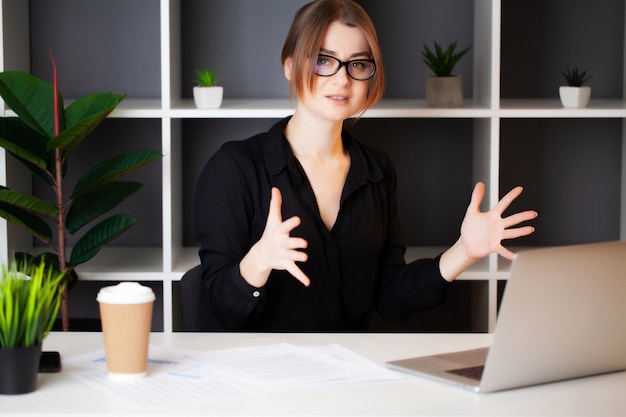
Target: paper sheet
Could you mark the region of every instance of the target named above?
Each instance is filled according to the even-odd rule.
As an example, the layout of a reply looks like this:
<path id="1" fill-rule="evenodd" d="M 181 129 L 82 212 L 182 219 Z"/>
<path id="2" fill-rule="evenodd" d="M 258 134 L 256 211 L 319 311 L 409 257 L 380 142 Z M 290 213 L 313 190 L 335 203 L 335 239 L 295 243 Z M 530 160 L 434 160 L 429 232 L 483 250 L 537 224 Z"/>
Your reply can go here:
<path id="1" fill-rule="evenodd" d="M 280 344 L 266 346 L 239 348 L 203 353 L 202 360 L 223 371 L 251 383 L 270 390 L 304 389 L 308 388 L 342 384 L 351 384 L 369 382 L 379 382 L 400 379 L 398 375 L 338 345 L 333 345 L 321 347 L 297 347 L 287 344 Z"/>
<path id="2" fill-rule="evenodd" d="M 194 352 L 150 346 L 147 377 L 136 381 L 128 382 L 114 382 L 108 378 L 103 350 L 64 359 L 64 370 L 87 384 L 115 395 L 142 409 L 149 409 L 210 401 L 233 399 L 258 395 L 258 390 L 220 374 L 217 370 L 208 364 L 197 361 L 191 356 Z M 188 369 L 193 369 L 193 376 L 189 373 Z"/>
<path id="3" fill-rule="evenodd" d="M 279 391 L 316 388 L 327 386 L 382 382 L 403 379 L 400 375 L 374 363 L 338 345 L 315 347 L 298 347 L 286 344 L 281 344 L 210 351 L 194 351 L 150 346 L 148 370 L 148 377 L 137 381 L 120 383 L 108 380 L 103 350 L 77 356 L 64 360 L 64 370 L 77 378 L 97 388 L 113 394 L 143 409 L 163 407 L 202 402 L 234 399 L 259 395 L 266 391 Z"/>

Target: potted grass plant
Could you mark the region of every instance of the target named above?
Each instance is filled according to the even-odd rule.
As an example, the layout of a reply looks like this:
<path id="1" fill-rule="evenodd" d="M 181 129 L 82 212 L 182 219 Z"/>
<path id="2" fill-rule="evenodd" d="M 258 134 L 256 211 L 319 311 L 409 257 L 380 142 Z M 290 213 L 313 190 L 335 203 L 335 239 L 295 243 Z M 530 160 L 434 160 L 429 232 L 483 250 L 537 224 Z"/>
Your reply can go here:
<path id="1" fill-rule="evenodd" d="M 35 391 L 42 343 L 52 327 L 57 316 L 61 300 L 62 290 L 66 286 L 65 274 L 57 271 L 43 261 L 36 265 L 24 265 L 14 261 L 9 268 L 3 264 L 0 271 L 0 394 L 21 394 Z"/>
<path id="2" fill-rule="evenodd" d="M 439 43 L 435 42 L 433 49 L 429 48 L 427 44 L 423 44 L 422 56 L 425 63 L 433 72 L 435 76 L 429 76 L 426 81 L 426 96 L 427 106 L 432 107 L 460 107 L 463 103 L 463 89 L 462 76 L 452 74 L 457 62 L 470 50 L 470 46 L 458 52 L 456 51 L 457 41 L 451 43 L 444 49 Z"/>
<path id="3" fill-rule="evenodd" d="M 195 104 L 197 108 L 219 108 L 221 105 L 223 97 L 223 87 L 218 85 L 219 80 L 217 77 L 217 70 L 208 70 L 195 70 L 196 77 L 195 82 L 196 85 L 193 88 L 193 95 Z"/>
<path id="4" fill-rule="evenodd" d="M 586 107 L 590 99 L 591 87 L 582 85 L 592 77 L 588 76 L 586 70 L 579 70 L 577 66 L 570 68 L 568 64 L 565 71 L 561 72 L 566 85 L 560 86 L 559 91 L 560 98 L 563 106 L 567 108 L 582 108 Z"/>
<path id="5" fill-rule="evenodd" d="M 51 187 L 54 196 L 51 200 L 0 185 L 0 216 L 29 232 L 35 238 L 52 250 L 36 255 L 23 252 L 14 253 L 14 257 L 21 262 L 32 264 L 42 261 L 76 281 L 75 267 L 90 260 L 108 243 L 138 222 L 136 217 L 126 214 L 105 215 L 142 187 L 141 183 L 118 180 L 122 176 L 162 157 L 160 152 L 149 149 L 131 151 L 100 162 L 85 172 L 71 190 L 66 190 L 65 174 L 71 155 L 90 134 L 116 107 L 125 96 L 108 93 L 95 93 L 77 99 L 65 108 L 58 86 L 56 67 L 52 53 L 53 83 L 48 83 L 22 71 L 7 71 L 0 73 L 0 96 L 16 116 L 0 117 L 0 145 L 39 180 Z M 62 329 L 69 330 L 68 286 L 65 285 L 61 303 Z M 80 231 L 85 231 L 69 251 L 68 238 Z"/>

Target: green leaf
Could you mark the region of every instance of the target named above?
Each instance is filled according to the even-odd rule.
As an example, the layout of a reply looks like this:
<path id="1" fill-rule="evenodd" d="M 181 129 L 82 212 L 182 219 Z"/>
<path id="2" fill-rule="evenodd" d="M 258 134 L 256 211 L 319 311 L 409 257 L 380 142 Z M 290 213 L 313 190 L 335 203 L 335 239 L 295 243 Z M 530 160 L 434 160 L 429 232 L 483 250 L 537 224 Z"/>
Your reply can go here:
<path id="1" fill-rule="evenodd" d="M 9 189 L 3 186 L 0 186 L 0 201 L 20 208 L 32 212 L 37 213 L 53 220 L 58 213 L 58 209 L 54 204 L 35 196 Z"/>
<path id="2" fill-rule="evenodd" d="M 40 158 L 36 155 L 30 153 L 24 149 L 20 148 L 14 144 L 6 141 L 0 138 L 0 147 L 4 148 L 8 152 L 21 162 L 30 170 L 34 168 L 42 168 L 38 172 L 44 172 L 42 170 L 46 168 L 47 163 L 45 159 Z M 49 181 L 50 175 L 45 175 Z"/>
<path id="3" fill-rule="evenodd" d="M 48 138 L 28 126 L 18 118 L 13 117 L 9 118 L 0 118 L 0 146 L 12 155 L 37 177 L 50 184 L 52 183 L 52 174 L 47 171 L 54 171 L 53 154 L 46 152 L 46 146 Z"/>
<path id="4" fill-rule="evenodd" d="M 86 262 L 98 253 L 104 246 L 107 243 L 127 230 L 139 220 L 133 216 L 123 214 L 119 214 L 111 217 L 98 224 L 91 229 L 83 236 L 82 236 L 74 246 L 69 263 L 72 265 L 77 265 Z"/>
<path id="5" fill-rule="evenodd" d="M 92 118 L 97 116 L 101 116 L 104 113 L 109 114 L 125 97 L 125 95 L 119 95 L 111 93 L 94 93 L 78 99 L 70 104 L 65 110 L 65 117 L 68 128 L 69 127 L 82 123 L 83 120 Z"/>
<path id="6" fill-rule="evenodd" d="M 21 120 L 42 135 L 50 138 L 54 136 L 53 113 L 53 102 L 52 85 L 37 78 L 27 73 L 19 71 L 5 71 L 0 74 L 0 95 L 8 106 L 16 113 Z M 63 111 L 62 97 L 59 94 L 59 108 Z"/>
<path id="7" fill-rule="evenodd" d="M 52 231 L 48 223 L 30 212 L 10 204 L 0 201 L 0 216 L 10 222 L 26 230 L 34 236 L 47 243 L 52 242 Z"/>
<path id="8" fill-rule="evenodd" d="M 110 93 L 96 93 L 81 98 L 69 105 L 65 112 L 65 121 L 66 129 L 57 136 L 48 142 L 48 150 L 59 148 L 63 150 L 63 159 L 67 158 L 70 153 L 111 113 L 124 97 Z"/>
<path id="9" fill-rule="evenodd" d="M 109 211 L 118 205 L 126 198 L 139 190 L 143 185 L 138 182 L 134 182 L 114 181 L 83 195 L 79 196 L 73 203 L 66 217 L 66 228 L 72 234 L 91 221 Z"/>
<path id="10" fill-rule="evenodd" d="M 24 159 L 31 163 L 36 165 L 45 170 L 47 164 L 48 154 L 46 150 L 46 145 L 48 138 L 44 136 L 24 123 L 21 119 L 15 118 L 0 118 L 0 145 L 19 159 Z"/>
<path id="11" fill-rule="evenodd" d="M 72 199 L 91 190 L 91 189 L 112 181 L 149 163 L 162 157 L 162 153 L 149 149 L 144 149 L 130 152 L 104 161 L 97 165 L 85 174 L 76 184 L 71 196 Z"/>

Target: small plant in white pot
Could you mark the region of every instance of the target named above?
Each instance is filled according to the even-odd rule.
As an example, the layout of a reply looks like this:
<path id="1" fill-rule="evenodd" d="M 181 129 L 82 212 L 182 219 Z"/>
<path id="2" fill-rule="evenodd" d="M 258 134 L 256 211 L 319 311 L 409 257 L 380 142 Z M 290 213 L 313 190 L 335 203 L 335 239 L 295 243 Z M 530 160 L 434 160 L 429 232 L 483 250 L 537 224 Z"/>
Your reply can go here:
<path id="1" fill-rule="evenodd" d="M 565 71 L 561 72 L 566 83 L 566 86 L 560 86 L 559 91 L 561 101 L 564 107 L 569 108 L 582 108 L 587 106 L 590 98 L 591 86 L 584 86 L 582 85 L 592 77 L 587 75 L 587 70 L 580 71 L 576 65 L 572 69 L 568 66 Z"/>
<path id="2" fill-rule="evenodd" d="M 220 81 L 216 78 L 217 72 L 216 70 L 196 70 L 195 72 L 197 77 L 195 81 L 196 85 L 193 89 L 193 95 L 196 107 L 199 108 L 218 108 L 221 106 L 223 95 L 223 87 L 216 84 Z"/>
<path id="3" fill-rule="evenodd" d="M 462 77 L 459 75 L 453 75 L 452 72 L 458 61 L 469 51 L 470 46 L 458 52 L 455 52 L 457 42 L 451 42 L 445 50 L 435 41 L 433 51 L 425 43 L 422 53 L 423 59 L 426 65 L 432 70 L 435 75 L 427 78 L 426 85 L 426 94 L 427 106 L 432 107 L 460 107 L 463 103 L 463 90 Z"/>

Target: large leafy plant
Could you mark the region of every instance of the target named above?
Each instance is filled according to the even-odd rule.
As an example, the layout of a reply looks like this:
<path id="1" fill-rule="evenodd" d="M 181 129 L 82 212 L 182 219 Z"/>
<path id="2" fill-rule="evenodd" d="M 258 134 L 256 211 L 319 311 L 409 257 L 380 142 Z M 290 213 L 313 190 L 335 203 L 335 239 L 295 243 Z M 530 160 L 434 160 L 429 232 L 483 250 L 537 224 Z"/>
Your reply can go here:
<path id="1" fill-rule="evenodd" d="M 124 97 L 110 93 L 96 93 L 77 99 L 65 108 L 58 87 L 56 66 L 52 57 L 53 73 L 53 85 L 26 73 L 18 71 L 0 72 L 0 95 L 6 104 L 18 116 L 0 118 L 0 145 L 26 167 L 34 176 L 50 186 L 54 193 L 54 201 L 49 201 L 37 196 L 0 186 L 0 216 L 26 230 L 53 251 L 39 254 L 36 259 L 33 255 L 22 253 L 14 254 L 15 258 L 30 264 L 42 259 L 57 270 L 75 278 L 74 268 L 92 258 L 110 241 L 124 232 L 138 221 L 136 217 L 126 214 L 112 215 L 92 226 L 76 241 L 69 256 L 67 239 L 113 209 L 129 196 L 138 191 L 143 184 L 135 182 L 119 181 L 119 177 L 162 157 L 159 152 L 148 149 L 133 151 L 103 161 L 86 172 L 76 183 L 71 191 L 66 194 L 64 179 L 69 157 L 97 126 L 111 113 Z M 67 287 L 65 287 L 61 303 L 62 326 L 65 331 L 69 329 Z"/>

